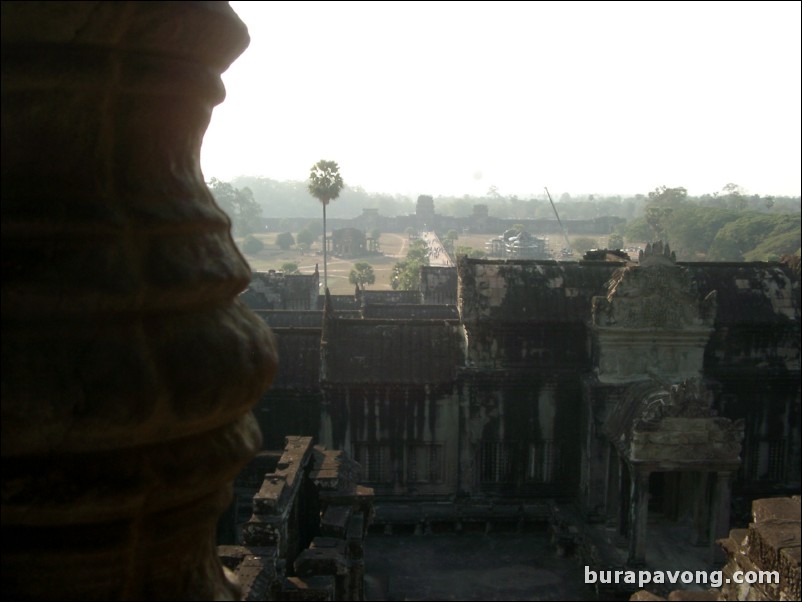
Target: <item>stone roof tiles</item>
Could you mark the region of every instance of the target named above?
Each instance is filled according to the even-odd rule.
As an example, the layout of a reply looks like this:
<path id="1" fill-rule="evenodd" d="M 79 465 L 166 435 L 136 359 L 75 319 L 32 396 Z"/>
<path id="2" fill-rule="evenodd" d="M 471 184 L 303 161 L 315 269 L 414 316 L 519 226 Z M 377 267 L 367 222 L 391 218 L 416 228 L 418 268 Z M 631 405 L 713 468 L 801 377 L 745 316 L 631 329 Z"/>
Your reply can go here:
<path id="1" fill-rule="evenodd" d="M 324 331 L 324 381 L 331 383 L 433 383 L 452 382 L 456 377 L 456 372 L 462 361 L 460 326 L 446 321 L 424 320 L 384 320 L 372 319 L 352 320 L 335 318 L 327 321 Z"/>

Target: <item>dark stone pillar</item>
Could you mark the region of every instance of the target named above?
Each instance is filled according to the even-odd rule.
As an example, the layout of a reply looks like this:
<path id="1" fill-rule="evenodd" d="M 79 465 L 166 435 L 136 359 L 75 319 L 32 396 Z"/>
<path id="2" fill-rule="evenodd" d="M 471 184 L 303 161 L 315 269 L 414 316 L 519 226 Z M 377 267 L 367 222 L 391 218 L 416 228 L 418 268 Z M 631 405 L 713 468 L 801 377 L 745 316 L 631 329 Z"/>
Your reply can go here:
<path id="1" fill-rule="evenodd" d="M 694 517 L 695 545 L 704 546 L 710 544 L 710 510 L 709 487 L 709 472 L 698 472 L 696 475 L 696 481 L 694 489 Z"/>
<path id="2" fill-rule="evenodd" d="M 729 534 L 730 518 L 731 490 L 731 472 L 727 471 L 716 472 L 716 479 L 713 486 L 710 515 L 710 532 L 709 541 L 713 543 L 720 538 L 725 538 Z M 719 560 L 723 559 L 723 553 L 719 546 L 713 546 L 713 560 Z"/>
<path id="3" fill-rule="evenodd" d="M 607 446 L 608 453 L 606 494 L 606 505 L 605 512 L 607 524 L 612 527 L 616 525 L 620 510 L 621 500 L 620 493 L 621 487 L 620 483 L 621 477 L 621 460 L 616 450 L 611 444 Z"/>
<path id="4" fill-rule="evenodd" d="M 226 216 L 216 207 L 199 171 L 200 146 L 214 106 L 225 97 L 220 75 L 248 44 L 247 30 L 225 2 L 2 2 L 2 463 L 2 594 L 13 599 L 224 599 L 237 597 L 215 554 L 215 524 L 231 497 L 233 477 L 259 447 L 260 435 L 249 409 L 268 386 L 275 370 L 275 353 L 269 329 L 235 298 L 250 280 L 249 268 L 233 244 Z"/>
<path id="5" fill-rule="evenodd" d="M 630 472 L 629 467 L 619 455 L 619 472 L 618 470 L 619 479 L 618 483 L 619 487 L 618 527 L 618 535 L 625 538 L 629 535 L 629 514 L 631 489 Z"/>
<path id="6" fill-rule="evenodd" d="M 477 479 L 475 472 L 476 468 L 474 464 L 474 435 L 471 418 L 471 409 L 474 384 L 468 378 L 463 385 L 459 401 L 458 446 L 458 482 L 457 487 L 458 495 L 469 495 L 475 492 Z"/>
<path id="7" fill-rule="evenodd" d="M 646 542 L 648 515 L 649 483 L 650 472 L 642 469 L 633 467 L 630 475 L 631 479 L 630 511 L 629 518 L 629 549 L 628 564 L 632 566 L 641 566 L 645 564 L 646 556 Z"/>

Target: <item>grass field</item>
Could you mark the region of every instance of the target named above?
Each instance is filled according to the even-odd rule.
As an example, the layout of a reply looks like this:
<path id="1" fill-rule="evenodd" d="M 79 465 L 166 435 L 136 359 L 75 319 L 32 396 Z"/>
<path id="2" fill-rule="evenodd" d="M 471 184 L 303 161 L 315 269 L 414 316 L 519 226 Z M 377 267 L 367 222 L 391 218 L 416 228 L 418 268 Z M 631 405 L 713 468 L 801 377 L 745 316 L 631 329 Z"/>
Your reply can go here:
<path id="1" fill-rule="evenodd" d="M 371 290 L 391 290 L 390 275 L 393 266 L 407 255 L 408 240 L 406 234 L 383 233 L 380 238 L 380 248 L 384 255 L 350 259 L 344 259 L 330 256 L 328 263 L 329 288 L 332 294 L 353 294 L 354 286 L 347 280 L 355 262 L 367 262 L 373 267 L 377 282 L 366 287 Z M 275 243 L 277 233 L 255 234 L 264 243 L 265 248 L 256 255 L 244 255 L 252 270 L 265 271 L 272 269 L 279 270 L 282 264 L 292 262 L 297 263 L 302 274 L 312 274 L 317 263 L 323 283 L 323 267 L 322 240 L 317 241 L 308 252 L 303 255 L 298 249 L 281 250 Z M 466 246 L 484 251 L 486 241 L 493 236 L 486 234 L 460 235 L 456 242 L 456 246 Z M 562 233 L 547 234 L 549 250 L 556 256 L 565 245 Z M 603 247 L 607 240 L 606 236 L 598 237 L 599 246 Z M 237 243 L 241 246 L 242 240 L 238 238 Z"/>
<path id="2" fill-rule="evenodd" d="M 395 263 L 406 256 L 408 242 L 406 234 L 383 233 L 380 238 L 380 248 L 384 255 L 350 259 L 328 256 L 328 272 L 329 288 L 332 294 L 353 294 L 354 286 L 347 280 L 355 262 L 367 262 L 373 267 L 377 282 L 366 287 L 371 290 L 391 290 L 390 281 L 390 273 Z M 321 284 L 323 280 L 323 265 L 322 240 L 318 240 L 305 255 L 296 249 L 282 250 L 275 243 L 276 233 L 254 235 L 265 244 L 264 250 L 255 255 L 244 255 L 252 270 L 265 271 L 272 269 L 279 270 L 283 263 L 292 262 L 298 264 L 301 273 L 306 274 L 314 273 L 316 263 L 319 269 Z M 241 240 L 236 241 L 241 245 Z"/>

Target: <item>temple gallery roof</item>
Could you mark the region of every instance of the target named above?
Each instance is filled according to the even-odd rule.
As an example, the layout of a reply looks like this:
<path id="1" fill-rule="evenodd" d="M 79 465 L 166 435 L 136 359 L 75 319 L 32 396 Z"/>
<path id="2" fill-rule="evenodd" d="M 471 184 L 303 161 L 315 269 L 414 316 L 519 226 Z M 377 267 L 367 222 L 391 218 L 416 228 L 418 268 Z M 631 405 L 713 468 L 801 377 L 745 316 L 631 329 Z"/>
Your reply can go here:
<path id="1" fill-rule="evenodd" d="M 705 352 L 705 362 L 747 361 L 761 345 L 778 350 L 779 363 L 793 371 L 799 368 L 798 348 L 800 293 L 797 275 L 790 266 L 778 263 L 677 263 L 671 256 L 658 256 L 651 267 L 617 262 L 496 261 L 463 259 L 459 263 L 460 292 L 459 305 L 423 304 L 418 291 L 365 291 L 349 297 L 348 311 L 337 309 L 334 297 L 330 297 L 329 311 L 271 311 L 257 312 L 275 331 L 279 339 L 280 369 L 274 388 L 316 388 L 320 381 L 332 383 L 453 383 L 460 368 L 466 365 L 466 330 L 475 345 L 496 345 L 503 365 L 542 365 L 564 346 L 584 350 L 585 328 L 592 324 L 594 300 L 620 298 L 628 304 L 642 294 L 645 299 L 655 291 L 639 290 L 655 279 L 638 277 L 636 271 L 625 277 L 625 270 L 677 270 L 679 282 L 689 283 L 685 303 L 715 303 L 708 314 L 714 328 Z M 673 302 L 667 297 L 659 301 L 664 304 Z"/>
<path id="2" fill-rule="evenodd" d="M 458 267 L 461 285 L 460 312 L 463 322 L 484 321 L 506 321 L 589 322 L 593 296 L 606 296 L 611 281 L 618 271 L 631 268 L 612 262 L 500 261 L 464 259 Z M 749 263 L 676 263 L 676 268 L 684 270 L 696 284 L 701 300 L 713 291 L 717 291 L 716 327 L 750 324 L 769 324 L 786 325 L 799 319 L 800 295 L 798 280 L 791 267 L 780 263 L 753 262 Z"/>
<path id="3" fill-rule="evenodd" d="M 452 320 L 427 320 L 337 319 L 326 320 L 323 338 L 324 349 L 323 358 L 324 381 L 332 383 L 431 383 L 454 382 L 458 368 L 463 362 L 460 327 Z"/>

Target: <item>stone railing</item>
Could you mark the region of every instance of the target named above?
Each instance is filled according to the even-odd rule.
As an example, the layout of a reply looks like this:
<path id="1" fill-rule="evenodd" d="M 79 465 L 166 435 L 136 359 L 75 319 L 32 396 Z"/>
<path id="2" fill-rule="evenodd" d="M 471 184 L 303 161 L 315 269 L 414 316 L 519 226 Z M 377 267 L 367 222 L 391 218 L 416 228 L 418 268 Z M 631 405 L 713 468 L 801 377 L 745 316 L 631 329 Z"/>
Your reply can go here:
<path id="1" fill-rule="evenodd" d="M 362 600 L 364 596 L 364 540 L 373 515 L 373 490 L 357 484 L 361 476 L 361 467 L 343 452 L 326 450 L 320 446 L 313 446 L 311 437 L 287 437 L 287 444 L 274 472 L 266 475 L 262 486 L 253 499 L 253 516 L 243 528 L 245 546 L 221 546 L 217 549 L 225 565 L 236 573 L 243 591 L 253 599 L 308 600 Z"/>

